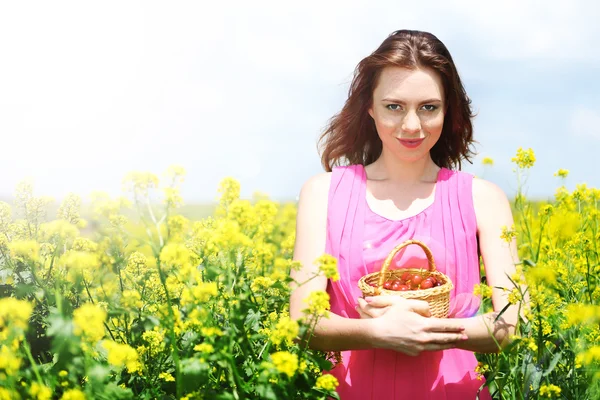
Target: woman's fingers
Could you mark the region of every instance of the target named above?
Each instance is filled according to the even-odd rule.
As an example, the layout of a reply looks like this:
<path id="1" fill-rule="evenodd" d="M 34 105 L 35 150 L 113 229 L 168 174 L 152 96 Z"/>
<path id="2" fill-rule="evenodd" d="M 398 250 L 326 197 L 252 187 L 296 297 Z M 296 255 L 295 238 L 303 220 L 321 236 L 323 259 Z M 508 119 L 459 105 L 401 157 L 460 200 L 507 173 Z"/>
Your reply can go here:
<path id="1" fill-rule="evenodd" d="M 371 318 L 375 318 L 380 316 L 384 314 L 387 307 L 373 307 L 363 299 L 359 297 L 358 301 L 358 305 L 357 310 L 361 316 L 366 315 Z"/>
<path id="2" fill-rule="evenodd" d="M 429 304 L 426 301 L 410 299 L 406 300 L 406 304 L 409 308 L 410 310 L 415 312 L 425 317 L 430 317 L 431 315 L 429 308 Z"/>
<path id="3" fill-rule="evenodd" d="M 369 296 L 364 299 L 366 303 L 374 307 L 383 307 L 390 306 L 397 303 L 398 301 L 405 300 L 395 296 L 386 296 L 383 295 L 379 296 Z"/>

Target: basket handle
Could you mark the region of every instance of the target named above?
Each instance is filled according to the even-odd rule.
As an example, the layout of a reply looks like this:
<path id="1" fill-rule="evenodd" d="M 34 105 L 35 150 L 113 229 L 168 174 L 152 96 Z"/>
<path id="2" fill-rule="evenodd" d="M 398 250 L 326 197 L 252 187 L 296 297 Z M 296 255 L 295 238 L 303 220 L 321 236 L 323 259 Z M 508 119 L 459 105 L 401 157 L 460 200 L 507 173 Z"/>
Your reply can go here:
<path id="1" fill-rule="evenodd" d="M 385 276 L 393 258 L 399 251 L 411 244 L 416 244 L 422 248 L 427 258 L 428 262 L 429 270 L 432 272 L 436 271 L 435 261 L 432 253 L 428 246 L 418 240 L 412 239 L 404 242 L 396 246 L 389 254 L 383 264 L 379 275 L 379 279 L 378 284 L 375 290 L 375 294 L 379 294 L 384 284 Z"/>

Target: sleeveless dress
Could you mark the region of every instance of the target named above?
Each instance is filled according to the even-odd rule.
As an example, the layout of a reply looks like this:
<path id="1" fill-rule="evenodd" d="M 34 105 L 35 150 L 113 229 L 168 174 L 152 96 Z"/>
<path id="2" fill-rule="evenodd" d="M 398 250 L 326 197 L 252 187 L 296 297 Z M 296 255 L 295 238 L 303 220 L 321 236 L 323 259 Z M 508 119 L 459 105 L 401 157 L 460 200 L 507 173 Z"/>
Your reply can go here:
<path id="1" fill-rule="evenodd" d="M 361 318 L 356 310 L 357 299 L 363 295 L 356 283 L 363 275 L 379 271 L 384 259 L 396 245 L 409 239 L 417 239 L 425 243 L 433 253 L 437 269 L 450 277 L 455 286 L 451 294 L 450 317 L 472 317 L 479 311 L 480 299 L 472 294 L 474 285 L 480 282 L 478 249 L 476 235 L 476 222 L 472 196 L 472 175 L 443 168 L 438 173 L 433 202 L 429 207 L 415 215 L 401 220 L 390 220 L 373 212 L 366 201 L 366 174 L 362 164 L 333 168 L 328 203 L 326 252 L 337 258 L 340 278 L 337 282 L 328 281 L 327 291 L 330 296 L 331 311 L 344 317 Z M 337 391 L 342 400 L 401 400 L 443 400 L 491 399 L 487 387 L 479 391 L 484 382 L 474 373 L 477 361 L 473 352 L 457 349 L 432 352 L 426 351 L 415 357 L 387 349 L 341 351 L 341 361 L 329 373 L 335 376 L 340 384 Z M 404 266 L 429 268 L 423 249 L 416 245 L 408 245 L 394 257 L 390 269 Z"/>

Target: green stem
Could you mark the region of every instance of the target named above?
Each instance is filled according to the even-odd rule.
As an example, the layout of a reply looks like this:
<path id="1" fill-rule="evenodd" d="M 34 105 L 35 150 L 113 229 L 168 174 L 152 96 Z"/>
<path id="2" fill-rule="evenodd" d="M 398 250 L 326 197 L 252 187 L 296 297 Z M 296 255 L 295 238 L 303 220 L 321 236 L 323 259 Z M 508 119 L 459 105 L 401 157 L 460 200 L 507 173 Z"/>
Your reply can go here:
<path id="1" fill-rule="evenodd" d="M 174 330 L 174 325 L 176 322 L 175 316 L 172 307 L 172 302 L 170 298 L 166 283 L 166 279 L 162 270 L 160 261 L 157 256 L 157 264 L 159 275 L 163 289 L 165 292 L 165 296 L 167 301 L 168 311 L 170 319 L 169 330 L 169 335 L 171 344 L 171 348 L 173 359 L 175 364 L 176 380 L 176 395 L 179 400 L 182 396 L 182 380 L 179 355 L 176 343 L 176 338 Z"/>
<path id="2" fill-rule="evenodd" d="M 23 346 L 25 350 L 27 357 L 30 362 L 35 375 L 39 384 L 42 385 L 44 384 L 39 372 L 37 365 L 33 358 L 29 344 L 26 339 L 23 342 Z"/>

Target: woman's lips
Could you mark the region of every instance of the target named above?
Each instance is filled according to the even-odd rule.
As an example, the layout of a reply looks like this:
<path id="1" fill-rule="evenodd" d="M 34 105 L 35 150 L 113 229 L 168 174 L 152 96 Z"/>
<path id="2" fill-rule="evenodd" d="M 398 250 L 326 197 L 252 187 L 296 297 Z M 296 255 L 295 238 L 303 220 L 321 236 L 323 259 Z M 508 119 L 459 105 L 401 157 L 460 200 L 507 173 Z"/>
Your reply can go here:
<path id="1" fill-rule="evenodd" d="M 415 148 L 419 146 L 424 140 L 424 138 L 420 138 L 422 139 L 398 139 L 399 142 L 404 146 L 408 148 Z"/>

